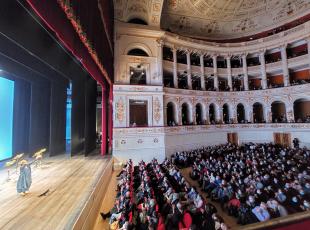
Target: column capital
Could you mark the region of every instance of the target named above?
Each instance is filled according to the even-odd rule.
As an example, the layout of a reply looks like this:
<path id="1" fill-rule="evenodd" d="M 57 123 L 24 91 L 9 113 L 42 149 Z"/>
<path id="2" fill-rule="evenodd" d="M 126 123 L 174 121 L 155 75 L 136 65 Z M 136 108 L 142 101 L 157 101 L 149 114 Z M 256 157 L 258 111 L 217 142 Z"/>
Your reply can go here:
<path id="1" fill-rule="evenodd" d="M 188 48 L 183 48 L 185 49 L 181 49 L 187 54 L 191 54 L 192 52 L 192 50 Z"/>
<path id="2" fill-rule="evenodd" d="M 287 43 L 283 43 L 285 44 L 282 44 L 279 46 L 280 50 L 285 50 L 286 49 L 288 44 Z"/>
<path id="3" fill-rule="evenodd" d="M 233 55 L 229 53 L 227 54 L 223 57 L 227 60 L 231 60 L 231 59 Z"/>
<path id="4" fill-rule="evenodd" d="M 178 47 L 174 45 L 170 47 L 170 48 L 172 52 L 177 52 L 178 51 Z"/>
<path id="5" fill-rule="evenodd" d="M 159 38 L 155 41 L 157 42 L 157 46 L 159 47 L 163 47 L 164 45 L 164 39 L 163 38 Z"/>
<path id="6" fill-rule="evenodd" d="M 241 53 L 241 57 L 244 58 L 246 58 L 248 56 L 248 52 L 244 52 L 246 53 Z"/>
<path id="7" fill-rule="evenodd" d="M 197 54 L 200 56 L 204 56 L 203 57 L 207 54 L 206 53 L 205 51 L 200 50 L 198 52 L 197 50 Z"/>
<path id="8" fill-rule="evenodd" d="M 214 53 L 210 55 L 214 61 L 215 60 L 216 60 L 219 55 Z"/>
<path id="9" fill-rule="evenodd" d="M 266 52 L 266 49 L 260 49 L 258 52 L 260 56 L 264 56 Z"/>

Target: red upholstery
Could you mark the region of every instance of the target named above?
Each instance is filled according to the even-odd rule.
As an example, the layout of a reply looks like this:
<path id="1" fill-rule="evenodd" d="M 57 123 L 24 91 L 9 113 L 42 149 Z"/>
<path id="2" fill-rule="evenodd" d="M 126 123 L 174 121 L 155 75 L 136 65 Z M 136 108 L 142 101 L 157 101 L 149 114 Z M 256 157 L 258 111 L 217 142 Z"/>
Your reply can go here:
<path id="1" fill-rule="evenodd" d="M 179 223 L 179 229 L 185 230 L 189 230 L 189 227 L 190 229 L 192 223 L 192 219 L 191 215 L 187 212 L 185 212 L 183 216 L 183 223 L 181 220 Z"/>

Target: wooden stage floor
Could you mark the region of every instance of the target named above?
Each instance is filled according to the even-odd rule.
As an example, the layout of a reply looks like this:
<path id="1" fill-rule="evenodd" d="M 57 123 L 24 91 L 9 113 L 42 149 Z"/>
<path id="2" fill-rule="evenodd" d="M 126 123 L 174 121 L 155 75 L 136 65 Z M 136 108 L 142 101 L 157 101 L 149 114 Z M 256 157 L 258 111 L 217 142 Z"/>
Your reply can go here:
<path id="1" fill-rule="evenodd" d="M 97 183 L 111 159 L 109 156 L 104 158 L 99 156 L 85 158 L 84 156 L 70 157 L 61 156 L 59 157 L 44 158 L 42 167 L 38 168 L 32 167 L 32 185 L 30 189 L 30 193 L 23 197 L 16 193 L 16 182 L 18 176 L 14 173 L 11 180 L 7 181 L 7 173 L 6 169 L 0 169 L 0 229 L 29 229 L 33 230 L 38 229 L 71 229 L 89 198 Z M 39 197 L 39 195 L 50 189 L 46 196 Z"/>

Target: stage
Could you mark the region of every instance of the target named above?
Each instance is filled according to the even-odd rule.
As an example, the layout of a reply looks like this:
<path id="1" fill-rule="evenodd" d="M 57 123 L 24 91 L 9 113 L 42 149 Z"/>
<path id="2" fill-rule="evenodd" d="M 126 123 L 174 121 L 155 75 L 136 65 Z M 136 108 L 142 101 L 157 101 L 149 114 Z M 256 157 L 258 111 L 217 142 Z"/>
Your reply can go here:
<path id="1" fill-rule="evenodd" d="M 0 171 L 0 229 L 73 229 L 89 229 L 96 219 L 100 205 L 108 183 L 112 174 L 112 158 L 99 156 L 91 157 L 78 156 L 74 157 L 59 156 L 44 159 L 41 168 L 32 167 L 32 185 L 30 189 L 30 193 L 23 197 L 16 193 L 16 183 L 18 176 L 12 167 L 12 172 L 11 180 L 7 182 L 7 170 L 2 167 Z M 47 191 L 46 195 L 39 196 Z"/>

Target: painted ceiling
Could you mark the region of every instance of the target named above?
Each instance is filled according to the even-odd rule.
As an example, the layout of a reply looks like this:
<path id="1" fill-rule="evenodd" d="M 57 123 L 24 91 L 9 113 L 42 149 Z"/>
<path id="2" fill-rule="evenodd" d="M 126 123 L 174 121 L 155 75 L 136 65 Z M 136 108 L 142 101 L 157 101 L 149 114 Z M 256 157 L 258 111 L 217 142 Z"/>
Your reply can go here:
<path id="1" fill-rule="evenodd" d="M 149 25 L 164 29 L 179 34 L 199 38 L 221 40 L 239 38 L 253 35 L 276 28 L 285 24 L 291 22 L 304 16 L 310 14 L 310 0 L 114 0 L 114 11 L 115 19 L 121 21 L 126 22 L 133 18 L 138 18 L 143 20 Z"/>

